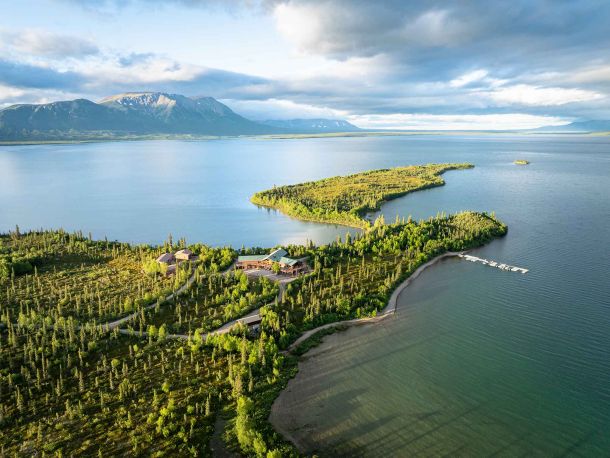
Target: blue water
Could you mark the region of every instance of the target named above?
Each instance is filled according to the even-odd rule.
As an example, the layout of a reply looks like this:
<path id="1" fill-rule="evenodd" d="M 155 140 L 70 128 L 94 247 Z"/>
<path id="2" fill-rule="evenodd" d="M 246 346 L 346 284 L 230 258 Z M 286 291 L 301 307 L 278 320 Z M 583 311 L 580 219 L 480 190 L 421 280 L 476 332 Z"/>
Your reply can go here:
<path id="1" fill-rule="evenodd" d="M 418 218 L 466 209 L 493 211 L 510 226 L 508 236 L 474 252 L 479 256 L 531 269 L 525 276 L 454 259 L 430 268 L 401 295 L 398 315 L 382 325 L 357 328 L 332 336 L 311 354 L 280 399 L 284 419 L 308 450 L 321 449 L 323 454 L 382 456 L 434 455 L 469 456 L 493 455 L 588 456 L 610 455 L 610 137 L 497 136 L 418 136 L 287 140 L 223 140 L 204 142 L 149 142 L 0 147 L 0 229 L 64 227 L 127 241 L 161 243 L 168 234 L 215 245 L 267 246 L 310 239 L 322 243 L 344 235 L 348 228 L 300 222 L 249 204 L 250 194 L 269 187 L 376 168 L 433 162 L 473 162 L 475 169 L 446 173 L 446 186 L 412 194 L 387 204 L 381 209 L 387 220 L 409 215 Z M 529 159 L 529 166 L 514 166 L 514 159 Z"/>

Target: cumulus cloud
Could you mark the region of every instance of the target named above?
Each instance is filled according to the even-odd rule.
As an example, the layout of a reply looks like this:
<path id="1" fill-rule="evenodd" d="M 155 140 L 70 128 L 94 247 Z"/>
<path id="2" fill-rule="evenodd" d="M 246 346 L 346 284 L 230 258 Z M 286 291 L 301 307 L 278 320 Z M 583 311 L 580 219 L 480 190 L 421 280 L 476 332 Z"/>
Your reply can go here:
<path id="1" fill-rule="evenodd" d="M 425 2 L 419 1 L 407 2 L 392 0 L 381 2 L 369 2 L 361 0 L 306 0 L 278 2 L 274 9 L 274 15 L 278 29 L 302 51 L 317 54 L 323 54 L 338 58 L 346 58 L 356 56 L 368 56 L 383 53 L 408 53 L 418 48 L 453 47 L 473 40 L 479 28 L 478 24 L 472 19 L 478 17 L 464 14 L 442 2 Z"/>
<path id="2" fill-rule="evenodd" d="M 99 50 L 95 44 L 88 40 L 77 37 L 52 33 L 47 31 L 34 29 L 26 29 L 19 31 L 12 31 L 6 30 L 0 31 L 0 40 L 4 46 L 18 52 L 38 56 L 53 58 L 82 57 L 98 54 Z"/>
<path id="3" fill-rule="evenodd" d="M 73 91 L 91 97 L 129 90 L 157 90 L 194 95 L 209 95 L 228 100 L 236 110 L 253 117 L 327 117 L 348 116 L 376 126 L 421 125 L 434 122 L 464 127 L 475 124 L 534 127 L 538 122 L 551 123 L 574 116 L 596 118 L 610 117 L 610 54 L 610 36 L 607 32 L 610 11 L 602 0 L 550 3 L 544 0 L 507 3 L 499 0 L 459 2 L 436 0 L 381 0 L 246 0 L 226 3 L 219 0 L 88 0 L 63 2 L 111 12 L 119 22 L 124 12 L 137 12 L 138 7 L 161 14 L 169 29 L 182 26 L 173 20 L 172 10 L 187 7 L 192 15 L 226 14 L 227 9 L 253 21 L 268 12 L 270 24 L 275 24 L 274 36 L 293 52 L 286 58 L 301 63 L 296 71 L 286 64 L 276 73 L 270 71 L 263 77 L 207 67 L 204 59 L 190 62 L 159 54 L 142 41 L 120 52 L 77 38 L 28 31 L 15 35 L 0 36 L 6 47 L 16 52 L 0 58 L 0 85 L 18 89 Z M 243 36 L 236 34 L 234 52 L 239 52 Z M 265 48 L 254 59 L 270 59 Z M 8 96 L 18 99 L 29 96 L 14 91 Z"/>

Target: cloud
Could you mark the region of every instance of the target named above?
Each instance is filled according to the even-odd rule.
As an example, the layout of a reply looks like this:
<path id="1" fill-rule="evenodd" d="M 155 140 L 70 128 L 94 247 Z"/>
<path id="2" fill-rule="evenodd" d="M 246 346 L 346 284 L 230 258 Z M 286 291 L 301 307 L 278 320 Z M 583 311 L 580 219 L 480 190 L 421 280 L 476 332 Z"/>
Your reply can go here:
<path id="1" fill-rule="evenodd" d="M 598 88 L 601 90 L 610 90 L 610 63 L 604 63 L 600 64 L 587 66 L 583 68 L 576 68 L 566 74 L 555 75 L 555 79 L 562 80 L 568 83 L 575 84 L 586 85 L 592 88 Z"/>
<path id="2" fill-rule="evenodd" d="M 118 62 L 121 67 L 129 67 L 137 64 L 141 64 L 151 60 L 156 56 L 153 52 L 143 53 L 137 53 L 133 52 L 126 55 L 118 56 Z"/>
<path id="3" fill-rule="evenodd" d="M 226 99 L 222 101 L 242 115 L 254 120 L 286 119 L 305 118 L 324 118 L 339 119 L 344 118 L 349 114 L 345 111 L 330 108 L 299 103 L 289 100 L 276 99 L 260 100 L 248 100 Z"/>
<path id="4" fill-rule="evenodd" d="M 369 2 L 361 0 L 306 0 L 301 2 L 291 1 L 279 2 L 274 9 L 274 17 L 279 31 L 304 52 L 315 54 L 323 54 L 342 59 L 357 56 L 369 56 L 382 53 L 400 53 L 417 48 L 452 46 L 472 40 L 477 27 L 468 15 L 458 15 L 454 10 L 441 6 L 443 2 L 405 2 L 393 0 L 382 2 Z"/>
<path id="5" fill-rule="evenodd" d="M 147 90 L 179 93 L 187 95 L 209 95 L 221 98 L 229 98 L 237 96 L 249 98 L 249 94 L 255 93 L 257 88 L 268 83 L 265 79 L 250 75 L 210 68 L 192 64 L 179 62 L 167 57 L 151 54 L 144 55 L 140 54 L 120 57 L 115 61 L 105 60 L 83 68 L 80 73 L 86 80 L 83 87 L 89 92 L 102 96 L 118 92 Z"/>
<path id="6" fill-rule="evenodd" d="M 47 31 L 34 29 L 25 29 L 18 32 L 5 30 L 0 32 L 0 39 L 4 45 L 15 51 L 36 56 L 54 58 L 83 57 L 98 54 L 99 50 L 97 46 L 90 41 L 77 37 L 52 33 Z"/>
<path id="7" fill-rule="evenodd" d="M 1 103 L 7 100 L 11 100 L 17 97 L 23 96 L 26 92 L 22 89 L 17 88 L 9 86 L 0 85 L 0 103 Z"/>
<path id="8" fill-rule="evenodd" d="M 464 74 L 457 78 L 450 81 L 449 84 L 451 87 L 458 88 L 466 86 L 474 82 L 482 81 L 489 73 L 485 70 L 476 70 L 471 72 Z"/>
<path id="9" fill-rule="evenodd" d="M 511 113 L 505 114 L 461 115 L 406 114 L 369 115 L 349 116 L 348 120 L 361 128 L 370 129 L 427 130 L 503 130 L 532 129 L 549 125 L 555 126 L 568 124 L 568 120 L 559 117 L 537 116 L 528 114 Z"/>
<path id="10" fill-rule="evenodd" d="M 75 72 L 67 71 L 62 71 L 30 64 L 17 62 L 6 60 L 0 58 L 0 83 L 19 88 L 48 88 L 78 90 L 86 79 L 81 75 Z"/>
<path id="11" fill-rule="evenodd" d="M 220 0 L 60 0 L 69 6 L 90 8 L 111 15 L 119 31 L 145 11 L 155 20 L 162 20 L 167 33 L 185 25 L 174 12 L 187 7 L 188 19 L 217 20 L 248 28 L 248 21 L 258 21 L 262 12 L 272 26 L 256 51 L 259 37 L 243 35 L 236 30 L 234 42 L 223 44 L 222 49 L 261 63 L 263 77 L 237 71 L 209 68 L 205 58 L 182 52 L 180 61 L 170 54 L 164 55 L 139 38 L 119 50 L 104 46 L 103 31 L 108 34 L 108 23 L 98 31 L 93 21 L 90 30 L 100 38 L 94 44 L 82 38 L 56 35 L 38 30 L 2 37 L 4 43 L 12 52 L 0 54 L 0 84 L 13 88 L 29 88 L 36 93 L 55 90 L 95 98 L 122 91 L 156 90 L 191 95 L 209 95 L 229 101 L 237 110 L 254 117 L 301 117 L 370 116 L 370 122 L 407 122 L 394 116 L 419 116 L 418 122 L 448 123 L 446 116 L 499 115 L 504 126 L 516 121 L 523 124 L 575 117 L 610 118 L 610 36 L 607 32 L 610 11 L 602 0 L 578 2 L 536 0 L 507 3 L 499 0 L 459 2 L 436 0 L 381 0 L 246 0 L 226 3 Z M 275 38 L 286 59 L 276 66 L 278 50 L 268 50 L 269 37 Z M 492 123 L 494 118 L 461 118 L 453 123 Z M 27 93 L 11 92 L 16 100 L 34 97 Z M 246 54 L 243 50 L 243 39 L 251 40 Z M 527 114 L 535 118 L 516 118 Z"/>
<path id="12" fill-rule="evenodd" d="M 555 106 L 564 105 L 570 103 L 591 101 L 597 99 L 604 98 L 604 95 L 596 92 L 582 89 L 565 88 L 555 87 L 539 87 L 523 84 L 511 86 L 502 87 L 489 93 L 489 97 L 493 100 L 500 103 L 515 104 L 529 106 Z"/>
<path id="13" fill-rule="evenodd" d="M 201 8 L 215 10 L 223 10 L 231 12 L 236 12 L 242 9 L 257 10 L 263 10 L 276 3 L 276 0 L 172 0 L 58 0 L 60 1 L 80 7 L 86 10 L 93 11 L 105 14 L 116 14 L 126 7 L 134 5 L 144 8 L 149 8 L 153 7 L 162 8 L 182 7 Z"/>

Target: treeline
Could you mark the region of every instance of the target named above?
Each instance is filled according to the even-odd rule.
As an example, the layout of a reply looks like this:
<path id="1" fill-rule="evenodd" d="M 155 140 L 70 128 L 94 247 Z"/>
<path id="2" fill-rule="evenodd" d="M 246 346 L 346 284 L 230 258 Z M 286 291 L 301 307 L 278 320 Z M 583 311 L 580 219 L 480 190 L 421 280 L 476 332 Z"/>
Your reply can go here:
<path id="1" fill-rule="evenodd" d="M 370 222 L 364 219 L 367 213 L 378 210 L 383 202 L 399 197 L 411 192 L 445 184 L 440 174 L 449 170 L 473 168 L 473 164 L 462 163 L 458 164 L 430 164 L 369 171 L 346 176 L 340 176 L 299 184 L 277 187 L 254 194 L 250 200 L 255 204 L 274 208 L 299 219 L 365 228 L 370 227 Z"/>
<path id="2" fill-rule="evenodd" d="M 189 289 L 170 303 L 162 307 L 153 308 L 142 314 L 127 326 L 140 332 L 149 330 L 150 326 L 160 327 L 164 325 L 168 332 L 185 334 L 204 333 L 219 328 L 224 324 L 242 316 L 256 308 L 274 301 L 278 295 L 279 289 L 278 285 L 264 277 L 250 280 L 242 271 L 232 271 L 226 274 L 213 273 L 205 270 L 202 266 L 197 268 L 194 281 Z"/>
<path id="3" fill-rule="evenodd" d="M 142 263 L 171 247 L 141 247 L 101 242 L 87 242 L 88 237 L 45 234 L 29 236 L 32 246 L 43 246 L 56 236 L 61 240 L 36 272 L 2 280 L 3 297 L 12 299 L 0 318 L 0 453 L 12 456 L 209 456 L 211 438 L 219 415 L 226 418 L 226 429 L 219 434 L 226 450 L 254 457 L 298 456 L 296 449 L 275 432 L 267 420 L 273 400 L 298 367 L 296 357 L 282 353 L 303 331 L 331 321 L 374 315 L 384 307 L 393 288 L 423 263 L 440 253 L 476 247 L 507 232 L 505 226 L 490 214 L 468 212 L 446 217 L 442 215 L 421 222 L 401 221 L 386 225 L 381 219 L 365 233 L 318 247 L 312 244 L 286 247 L 291 257 L 308 256 L 313 272 L 289 284 L 281 302 L 271 300 L 277 296 L 278 286 L 266 280 L 250 280 L 241 273 L 218 273 L 231 264 L 236 253 L 229 249 L 197 249 L 203 260 L 195 272 L 195 282 L 173 303 L 142 311 L 132 326 L 150 331 L 143 337 L 121 334 L 117 328 L 111 331 L 100 324 L 112 311 L 100 314 L 94 310 L 99 304 L 124 303 L 126 297 L 141 297 L 168 282 L 173 291 L 185 282 L 190 273 L 187 269 L 179 280 L 147 275 L 141 271 Z M 241 324 L 229 333 L 202 338 L 202 332 L 264 303 L 260 331 L 254 334 Z M 127 262 L 124 257 L 134 257 L 139 269 L 131 280 L 112 281 L 97 271 L 114 262 Z M 69 297 L 60 311 L 37 283 L 47 276 L 58 292 L 50 297 Z M 173 329 L 191 335 L 187 340 L 167 339 Z M 5 246 L 19 246 L 5 236 Z"/>
<path id="4" fill-rule="evenodd" d="M 141 311 L 144 307 L 159 302 L 185 283 L 194 268 L 190 263 L 181 263 L 175 276 L 148 275 L 143 266 L 164 252 L 177 250 L 186 247 L 182 239 L 175 245 L 170 241 L 159 247 L 104 241 L 93 241 L 90 236 L 84 237 L 82 233 L 68 233 L 64 231 L 36 231 L 22 234 L 17 230 L 0 237 L 0 245 L 3 255 L 14 263 L 17 258 L 33 267 L 26 272 L 17 273 L 13 268 L 8 276 L 0 277 L 0 314 L 4 321 L 19 322 L 25 324 L 46 320 L 50 323 L 71 317 L 81 322 L 92 321 L 98 323 L 112 320 L 134 312 Z M 208 272 L 217 272 L 230 266 L 236 256 L 236 252 L 230 248 L 214 248 L 199 244 L 188 246 L 199 258 L 199 269 Z"/>
<path id="5" fill-rule="evenodd" d="M 506 234 L 507 228 L 493 216 L 483 213 L 466 212 L 447 217 L 441 216 L 416 223 L 412 220 L 386 225 L 380 221 L 368 231 L 354 238 L 348 234 L 345 240 L 307 250 L 291 246 L 296 255 L 308 255 L 315 269 L 313 273 L 288 285 L 282 305 L 265 307 L 262 311 L 264 318 L 263 323 L 269 332 L 275 332 L 281 347 L 285 347 L 304 330 L 329 322 L 358 317 L 374 315 L 385 306 L 393 289 L 423 263 L 447 251 L 459 251 L 483 245 L 492 239 Z"/>
<path id="6" fill-rule="evenodd" d="M 370 230 L 354 238 L 347 234 L 345 239 L 323 246 L 287 246 L 290 256 L 308 255 L 314 269 L 312 273 L 289 284 L 281 302 L 261 309 L 263 320 L 261 326 L 262 333 L 276 342 L 279 349 L 285 349 L 304 331 L 326 323 L 366 316 L 375 316 L 387 303 L 391 292 L 418 267 L 429 260 L 447 251 L 457 251 L 476 247 L 505 234 L 508 229 L 492 214 L 466 212 L 447 217 L 442 215 L 418 223 L 409 220 L 386 225 L 381 220 Z M 274 368 L 272 384 L 261 384 L 255 391 L 257 396 L 250 396 L 233 407 L 236 413 L 231 431 L 242 450 L 253 456 L 265 456 L 263 451 L 272 448 L 274 453 L 280 452 L 285 456 L 298 455 L 297 451 L 273 430 L 267 421 L 273 401 L 280 391 L 297 370 L 297 359 L 288 355 L 277 359 L 282 365 Z"/>

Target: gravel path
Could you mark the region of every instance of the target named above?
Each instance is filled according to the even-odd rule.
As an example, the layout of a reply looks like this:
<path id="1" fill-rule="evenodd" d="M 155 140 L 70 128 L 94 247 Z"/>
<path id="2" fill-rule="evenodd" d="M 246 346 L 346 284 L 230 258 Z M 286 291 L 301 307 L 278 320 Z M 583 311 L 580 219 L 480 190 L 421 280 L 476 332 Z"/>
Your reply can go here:
<path id="1" fill-rule="evenodd" d="M 235 319 L 208 333 L 201 334 L 201 338 L 205 340 L 208 335 L 212 335 L 223 334 L 229 332 L 233 326 L 239 322 L 251 319 L 256 319 L 260 318 L 260 307 L 243 316 Z M 279 290 L 277 300 L 281 301 L 284 292 L 287 284 L 299 277 L 291 277 L 289 278 L 284 278 L 278 281 L 279 285 Z M 147 337 L 149 333 L 136 331 L 125 329 L 119 329 L 118 332 L 125 335 L 136 335 L 142 337 Z M 167 338 L 187 340 L 190 336 L 186 334 L 167 334 Z M 173 294 L 178 295 L 187 288 L 194 280 L 194 274 L 182 288 L 182 291 L 178 290 Z M 230 267 L 222 273 L 226 274 L 231 270 L 233 266 Z M 116 320 L 124 323 L 127 319 Z M 164 302 L 171 299 L 169 295 Z M 155 306 L 156 304 L 151 305 Z"/>

